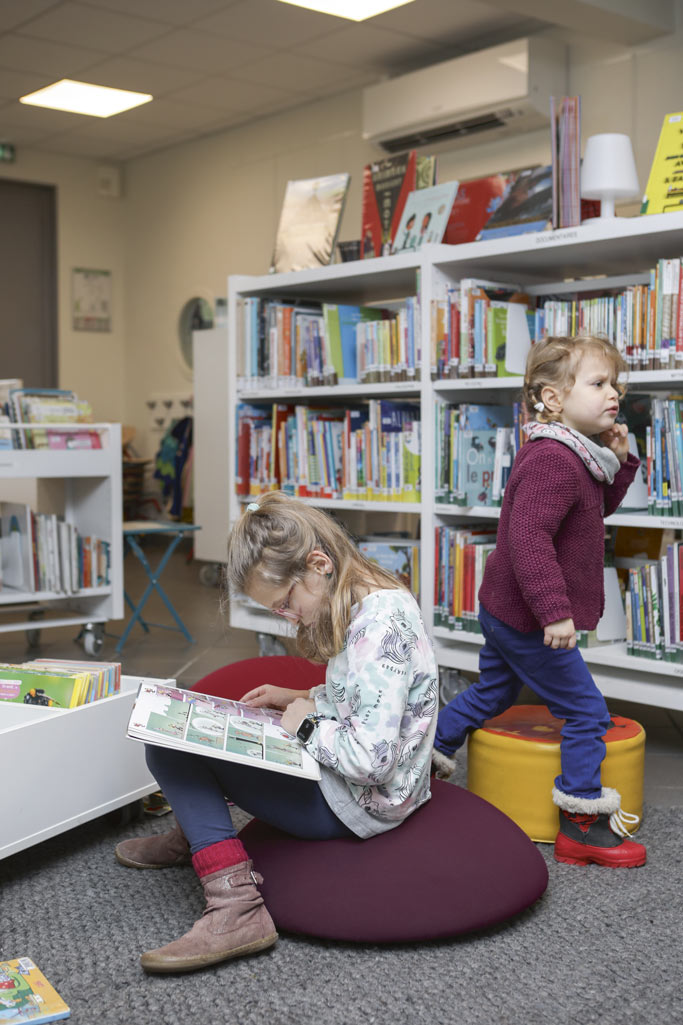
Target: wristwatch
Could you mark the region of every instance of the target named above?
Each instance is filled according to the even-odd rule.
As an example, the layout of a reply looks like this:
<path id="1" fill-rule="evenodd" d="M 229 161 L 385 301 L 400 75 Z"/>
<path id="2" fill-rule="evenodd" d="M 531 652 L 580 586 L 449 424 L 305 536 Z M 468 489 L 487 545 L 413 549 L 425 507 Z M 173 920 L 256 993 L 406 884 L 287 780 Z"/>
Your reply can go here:
<path id="1" fill-rule="evenodd" d="M 303 718 L 296 731 L 296 736 L 304 746 L 309 741 L 315 728 L 325 717 L 310 713 Z"/>

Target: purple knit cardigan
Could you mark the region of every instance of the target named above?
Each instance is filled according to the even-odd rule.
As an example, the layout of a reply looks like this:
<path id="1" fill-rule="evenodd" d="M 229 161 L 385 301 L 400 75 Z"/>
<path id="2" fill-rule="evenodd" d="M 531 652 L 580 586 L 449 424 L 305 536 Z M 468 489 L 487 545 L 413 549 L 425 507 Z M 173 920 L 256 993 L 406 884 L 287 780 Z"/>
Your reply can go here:
<path id="1" fill-rule="evenodd" d="M 635 475 L 640 462 L 631 453 L 617 473 L 612 485 L 599 482 L 591 475 L 578 455 L 565 445 L 553 439 L 540 439 L 525 443 L 515 459 L 505 490 L 495 550 L 487 560 L 479 599 L 488 612 L 520 632 L 532 632 L 564 618 L 572 618 L 577 629 L 591 630 L 596 627 L 604 608 L 603 562 L 604 558 L 604 517 L 616 511 Z"/>

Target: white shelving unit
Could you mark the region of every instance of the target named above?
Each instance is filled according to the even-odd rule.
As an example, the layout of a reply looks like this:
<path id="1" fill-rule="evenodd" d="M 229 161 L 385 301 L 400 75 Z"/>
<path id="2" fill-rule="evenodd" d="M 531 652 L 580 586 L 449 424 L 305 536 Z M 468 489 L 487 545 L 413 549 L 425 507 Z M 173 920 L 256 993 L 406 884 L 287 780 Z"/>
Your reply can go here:
<path id="1" fill-rule="evenodd" d="M 420 504 L 330 501 L 316 500 L 316 504 L 343 512 L 362 512 L 373 518 L 373 530 L 385 528 L 387 513 L 402 512 L 421 518 L 421 586 L 423 615 L 428 627 L 433 621 L 434 528 L 438 524 L 458 520 L 487 521 L 498 518 L 499 510 L 479 507 L 464 509 L 434 502 L 434 425 L 432 413 L 435 394 L 453 401 L 511 401 L 520 391 L 521 378 L 431 381 L 429 363 L 430 310 L 432 301 L 443 297 L 448 286 L 468 277 L 520 284 L 530 294 L 594 291 L 623 283 L 643 283 L 645 274 L 660 258 L 683 256 L 683 212 L 590 223 L 577 227 L 455 246 L 429 246 L 416 253 L 336 265 L 295 273 L 252 277 L 232 275 L 228 280 L 228 366 L 227 371 L 228 449 L 223 472 L 227 472 L 229 521 L 236 520 L 241 507 L 235 492 L 235 409 L 237 402 L 320 400 L 343 403 L 377 395 L 404 396 L 408 393 L 420 400 L 422 412 L 422 498 Z M 423 357 L 421 379 L 413 384 L 356 385 L 349 387 L 237 390 L 238 302 L 241 296 L 358 303 L 387 301 L 418 294 Z M 683 709 L 683 667 L 625 655 L 623 644 L 584 650 L 583 654 L 605 695 L 663 707 Z M 479 639 L 438 628 L 431 631 L 440 665 L 476 671 Z M 631 374 L 631 389 L 643 392 L 671 391 L 683 385 L 683 370 L 637 372 Z M 271 633 L 284 632 L 272 616 L 235 604 L 231 611 L 231 625 Z M 683 529 L 683 518 L 624 513 L 609 517 L 610 523 L 643 527 Z"/>
<path id="2" fill-rule="evenodd" d="M 81 536 L 93 535 L 110 543 L 110 585 L 83 589 L 74 594 L 54 592 L 25 592 L 6 587 L 0 589 L 0 633 L 24 630 L 30 632 L 56 626 L 86 626 L 85 645 L 87 654 L 96 654 L 100 644 L 98 631 L 107 620 L 123 618 L 121 439 L 120 424 L 89 424 L 89 429 L 100 431 L 103 448 L 87 450 L 35 450 L 13 449 L 0 451 L 0 497 L 3 501 L 11 493 L 12 481 L 36 481 L 36 511 L 57 512 L 76 525 Z"/>
<path id="3" fill-rule="evenodd" d="M 144 758 L 144 745 L 126 738 L 126 727 L 141 678 L 123 676 L 119 694 L 69 710 L 0 701 L 0 773 L 5 781 L 0 804 L 3 827 L 0 837 L 0 860 L 83 823 L 128 804 L 159 788 L 147 769 Z"/>

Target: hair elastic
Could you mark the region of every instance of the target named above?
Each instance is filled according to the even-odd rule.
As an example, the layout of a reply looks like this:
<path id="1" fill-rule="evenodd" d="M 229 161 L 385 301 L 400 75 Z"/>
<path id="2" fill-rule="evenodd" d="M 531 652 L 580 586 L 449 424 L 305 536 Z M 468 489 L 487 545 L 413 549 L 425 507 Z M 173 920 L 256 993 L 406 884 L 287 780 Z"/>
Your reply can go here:
<path id="1" fill-rule="evenodd" d="M 537 411 L 539 412 L 543 412 L 545 408 L 544 402 L 540 401 L 536 403 L 535 403 L 533 408 Z"/>
<path id="2" fill-rule="evenodd" d="M 250 502 L 246 507 L 246 511 L 253 512 L 258 511 L 260 505 L 256 502 Z"/>

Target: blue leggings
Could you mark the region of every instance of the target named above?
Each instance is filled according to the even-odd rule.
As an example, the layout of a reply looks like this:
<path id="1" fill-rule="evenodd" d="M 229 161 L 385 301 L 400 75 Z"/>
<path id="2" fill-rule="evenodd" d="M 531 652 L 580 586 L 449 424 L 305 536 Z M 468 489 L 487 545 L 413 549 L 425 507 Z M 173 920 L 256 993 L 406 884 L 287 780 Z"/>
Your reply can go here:
<path id="1" fill-rule="evenodd" d="M 145 745 L 147 764 L 169 803 L 194 853 L 213 844 L 236 836 L 226 797 L 248 813 L 269 824 L 297 837 L 322 840 L 355 835 L 330 809 L 317 782 L 259 768 L 150 745 Z"/>
<path id="2" fill-rule="evenodd" d="M 479 680 L 457 696 L 439 713 L 435 745 L 443 753 L 450 754 L 463 744 L 469 731 L 480 727 L 484 721 L 500 714 L 514 703 L 524 683 L 547 704 L 552 715 L 565 721 L 562 727 L 561 758 L 561 775 L 555 779 L 556 788 L 567 795 L 584 798 L 601 797 L 600 767 L 606 752 L 603 737 L 611 722 L 604 698 L 598 689 L 578 649 L 553 649 L 543 644 L 544 630 L 523 634 L 492 616 L 481 605 L 479 619 L 485 639 L 479 658 Z"/>

